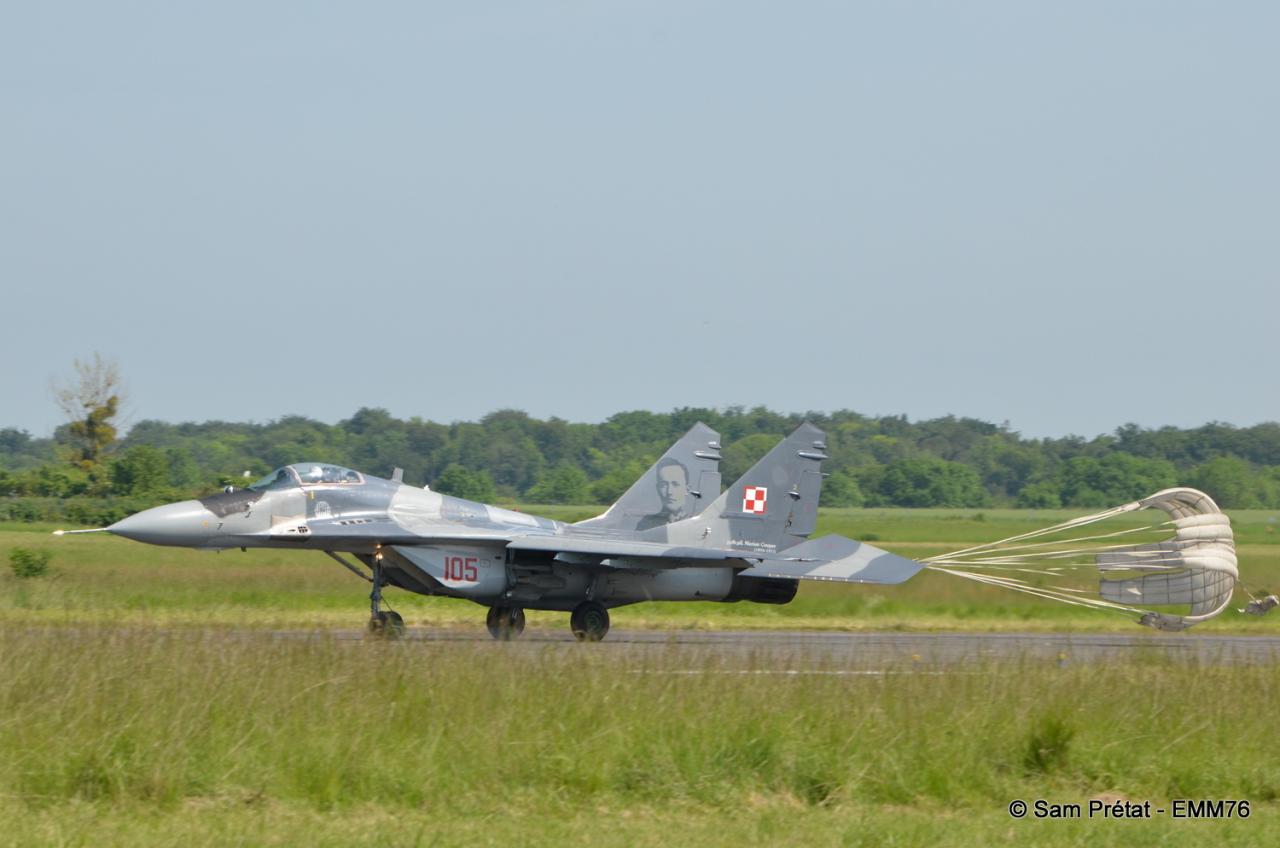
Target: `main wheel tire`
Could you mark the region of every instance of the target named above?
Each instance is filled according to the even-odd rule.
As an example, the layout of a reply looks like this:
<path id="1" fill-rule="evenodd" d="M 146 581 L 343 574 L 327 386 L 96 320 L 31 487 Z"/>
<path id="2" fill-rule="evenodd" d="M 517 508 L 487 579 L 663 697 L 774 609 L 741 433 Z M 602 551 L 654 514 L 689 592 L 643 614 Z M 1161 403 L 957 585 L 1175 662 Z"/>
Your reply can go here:
<path id="1" fill-rule="evenodd" d="M 491 636 L 497 641 L 510 641 L 520 636 L 524 629 L 526 620 L 524 610 L 517 607 L 506 607 L 496 606 L 490 608 L 486 620 L 486 626 Z"/>
<path id="2" fill-rule="evenodd" d="M 371 633 L 384 639 L 398 639 L 403 635 L 405 627 L 402 616 L 394 611 L 383 610 L 369 620 L 368 628 Z"/>
<path id="3" fill-rule="evenodd" d="M 604 638 L 610 628 L 610 621 L 607 609 L 600 603 L 593 601 L 586 601 L 576 607 L 571 614 L 570 626 L 574 636 L 578 641 L 598 642 Z"/>

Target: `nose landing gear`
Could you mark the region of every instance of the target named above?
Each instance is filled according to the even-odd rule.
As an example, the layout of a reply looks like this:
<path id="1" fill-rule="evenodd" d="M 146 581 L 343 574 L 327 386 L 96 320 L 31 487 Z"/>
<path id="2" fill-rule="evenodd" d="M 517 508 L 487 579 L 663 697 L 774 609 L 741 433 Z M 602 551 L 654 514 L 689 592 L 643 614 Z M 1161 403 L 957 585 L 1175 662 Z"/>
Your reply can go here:
<path id="1" fill-rule="evenodd" d="M 372 564 L 372 590 L 370 595 L 371 615 L 368 625 L 369 632 L 374 635 L 389 639 L 396 639 L 403 635 L 404 629 L 404 624 L 402 616 L 394 611 L 381 609 L 383 577 L 383 571 L 380 555 L 375 555 Z"/>
<path id="2" fill-rule="evenodd" d="M 369 619 L 368 629 L 374 635 L 390 639 L 396 639 L 403 635 L 405 625 L 402 616 L 395 611 L 387 610 L 381 610 Z"/>

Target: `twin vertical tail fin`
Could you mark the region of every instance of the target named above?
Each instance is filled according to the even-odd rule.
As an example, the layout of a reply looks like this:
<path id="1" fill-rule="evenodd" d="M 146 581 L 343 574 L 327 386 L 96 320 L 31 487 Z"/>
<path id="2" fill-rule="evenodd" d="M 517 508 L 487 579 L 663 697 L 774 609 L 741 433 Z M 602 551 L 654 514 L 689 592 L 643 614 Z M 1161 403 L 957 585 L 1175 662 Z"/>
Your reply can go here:
<path id="1" fill-rule="evenodd" d="M 780 443 L 732 485 L 700 516 L 665 527 L 665 540 L 677 544 L 734 548 L 748 552 L 768 553 L 787 549 L 801 542 L 814 531 L 822 482 L 821 463 L 827 459 L 825 437 L 822 430 L 806 422 Z"/>
<path id="2" fill-rule="evenodd" d="M 701 514 L 719 496 L 721 481 L 718 466 L 721 457 L 718 433 L 699 421 L 625 492 L 603 515 L 580 522 L 576 526 L 609 531 L 640 531 L 662 526 Z"/>

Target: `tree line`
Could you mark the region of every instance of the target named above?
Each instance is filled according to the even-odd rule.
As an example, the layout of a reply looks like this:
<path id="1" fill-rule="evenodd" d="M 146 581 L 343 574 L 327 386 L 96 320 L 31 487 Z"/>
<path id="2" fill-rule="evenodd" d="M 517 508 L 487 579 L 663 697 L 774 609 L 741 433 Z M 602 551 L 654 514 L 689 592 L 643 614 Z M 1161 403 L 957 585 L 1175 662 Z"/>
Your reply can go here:
<path id="1" fill-rule="evenodd" d="M 952 416 L 912 422 L 904 416 L 871 417 L 851 411 L 797 414 L 733 407 L 724 410 L 684 408 L 665 413 L 626 411 L 597 424 L 535 418 L 517 410 L 499 410 L 475 422 L 439 423 L 418 418 L 398 419 L 382 409 L 364 408 L 334 425 L 294 415 L 263 423 L 140 421 L 122 438 L 85 448 L 85 427 L 72 420 L 46 439 L 12 428 L 0 430 L 0 518 L 106 520 L 149 503 L 207 493 L 225 485 L 241 485 L 275 467 L 304 460 L 332 461 L 385 477 L 401 466 L 407 481 L 478 501 L 607 504 L 618 497 L 665 449 L 699 419 L 721 432 L 724 480 L 734 480 L 800 422 L 809 420 L 826 430 L 829 452 L 822 501 L 825 506 L 976 507 L 1097 507 L 1121 503 L 1173 485 L 1191 485 L 1209 492 L 1226 508 L 1280 507 L 1280 423 L 1240 428 L 1216 422 L 1192 429 L 1124 427 L 1103 436 L 1027 439 L 999 424 Z"/>

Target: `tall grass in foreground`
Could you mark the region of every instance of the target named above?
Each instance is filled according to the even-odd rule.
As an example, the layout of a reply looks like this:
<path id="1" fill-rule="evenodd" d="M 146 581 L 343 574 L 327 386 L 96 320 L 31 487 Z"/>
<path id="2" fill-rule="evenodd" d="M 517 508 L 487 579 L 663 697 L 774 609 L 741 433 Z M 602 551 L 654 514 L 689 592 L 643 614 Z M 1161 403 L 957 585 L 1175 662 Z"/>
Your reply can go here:
<path id="1" fill-rule="evenodd" d="M 579 809 L 583 804 L 699 804 L 731 807 L 760 796 L 814 809 L 863 804 L 993 806 L 1015 797 L 1053 796 L 1066 801 L 1110 791 L 1136 798 L 1241 797 L 1265 804 L 1280 793 L 1280 767 L 1271 750 L 1280 685 L 1272 668 L 1175 665 L 1138 656 L 1124 664 L 1058 667 L 1029 661 L 942 669 L 917 664 L 874 675 L 847 675 L 830 665 L 812 674 L 777 674 L 777 665 L 674 648 L 640 654 L 585 645 L 338 642 L 322 638 L 280 639 L 264 634 L 200 634 L 121 629 L 29 629 L 0 627 L 0 793 L 33 809 L 79 801 L 111 801 L 164 810 L 193 799 L 282 802 L 321 812 L 362 806 L 458 812 L 491 809 L 496 800 L 518 807 Z"/>

